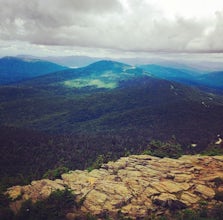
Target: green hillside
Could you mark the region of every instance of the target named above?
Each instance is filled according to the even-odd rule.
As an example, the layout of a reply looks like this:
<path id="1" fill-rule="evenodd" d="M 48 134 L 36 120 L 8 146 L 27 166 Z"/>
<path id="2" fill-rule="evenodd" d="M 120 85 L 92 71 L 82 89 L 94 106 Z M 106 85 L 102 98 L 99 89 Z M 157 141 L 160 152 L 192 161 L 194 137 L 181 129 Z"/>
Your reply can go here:
<path id="1" fill-rule="evenodd" d="M 87 67 L 78 69 L 64 71 L 50 74 L 31 80 L 17 86 L 6 87 L 2 87 L 0 101 L 1 114 L 0 119 L 2 125 L 19 127 L 24 128 L 30 128 L 57 134 L 64 133 L 80 133 L 114 131 L 113 132 L 147 130 L 150 137 L 158 137 L 163 138 L 175 135 L 183 142 L 198 141 L 203 141 L 217 135 L 222 129 L 221 123 L 223 103 L 222 98 L 213 94 L 204 93 L 197 89 L 171 82 L 150 77 L 148 74 L 140 69 L 123 64 L 109 61 L 101 61 Z M 96 83 L 96 79 L 100 84 L 91 84 L 93 80 Z M 71 85 L 67 85 L 69 81 Z"/>
<path id="2" fill-rule="evenodd" d="M 66 70 L 46 75 L 15 85 L 0 87 L 0 141 L 2 146 L 0 150 L 0 164 L 2 168 L 1 174 L 3 185 L 7 185 L 27 182 L 31 179 L 39 178 L 50 169 L 56 169 L 55 174 L 65 167 L 72 169 L 82 169 L 91 166 L 95 167 L 102 162 L 133 153 L 149 152 L 155 155 L 164 156 L 174 156 L 184 153 L 197 153 L 206 149 L 210 143 L 216 140 L 218 134 L 222 134 L 223 126 L 222 122 L 223 114 L 223 98 L 214 94 L 203 92 L 197 89 L 172 82 L 151 77 L 143 70 L 126 65 L 109 61 L 102 61 L 83 68 Z M 115 87 L 105 87 L 89 84 L 89 80 L 97 79 L 106 84 L 115 83 Z M 67 86 L 63 82 L 71 81 L 77 83 L 77 79 L 87 83 L 82 86 Z M 150 142 L 155 139 L 164 142 L 155 142 L 149 147 Z M 191 148 L 191 144 L 196 144 L 197 148 Z M 106 72 L 112 73 L 105 77 Z M 218 148 L 213 150 L 217 152 Z"/>

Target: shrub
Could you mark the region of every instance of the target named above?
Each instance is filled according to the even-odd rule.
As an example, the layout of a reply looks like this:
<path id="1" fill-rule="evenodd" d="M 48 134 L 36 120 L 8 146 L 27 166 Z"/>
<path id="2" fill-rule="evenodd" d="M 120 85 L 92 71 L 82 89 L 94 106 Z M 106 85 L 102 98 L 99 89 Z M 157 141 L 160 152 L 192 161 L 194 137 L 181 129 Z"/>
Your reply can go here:
<path id="1" fill-rule="evenodd" d="M 89 171 L 89 172 L 95 169 L 99 169 L 102 165 L 103 164 L 111 160 L 112 160 L 112 154 L 113 153 L 109 152 L 108 153 L 103 155 L 99 155 L 96 159 L 92 164 L 91 166 L 86 169 Z"/>
<path id="2" fill-rule="evenodd" d="M 16 220 L 61 220 L 65 218 L 65 214 L 75 205 L 75 198 L 73 194 L 67 189 L 63 191 L 58 190 L 54 192 L 46 199 L 42 201 L 39 201 L 35 203 L 32 203 L 32 201 L 28 200 L 23 203 L 21 208 L 17 216 L 16 215 Z"/>
<path id="3" fill-rule="evenodd" d="M 164 142 L 162 142 L 158 140 L 152 140 L 147 147 L 147 148 L 143 153 L 143 154 L 147 154 L 147 153 L 154 156 L 163 157 L 168 157 L 177 158 L 181 156 L 183 152 L 182 149 L 181 145 L 177 142 L 175 138 L 172 138 L 171 140 Z"/>
<path id="4" fill-rule="evenodd" d="M 55 168 L 56 169 L 48 170 L 43 176 L 43 178 L 47 178 L 53 180 L 61 178 L 61 174 L 68 172 L 69 170 L 67 167 L 62 166 Z"/>
<path id="5" fill-rule="evenodd" d="M 223 218 L 223 204 L 219 204 L 221 205 L 218 205 L 214 208 L 213 209 L 211 212 L 211 215 L 217 220 L 222 220 Z"/>
<path id="6" fill-rule="evenodd" d="M 219 145 L 212 143 L 208 145 L 206 149 L 202 152 L 203 155 L 212 156 L 221 155 L 223 154 L 223 150 L 222 145 Z"/>
<path id="7" fill-rule="evenodd" d="M 5 220 L 12 220 L 14 215 L 10 208 L 9 207 L 9 203 L 10 201 L 8 197 L 2 193 L 0 193 L 0 219 Z"/>

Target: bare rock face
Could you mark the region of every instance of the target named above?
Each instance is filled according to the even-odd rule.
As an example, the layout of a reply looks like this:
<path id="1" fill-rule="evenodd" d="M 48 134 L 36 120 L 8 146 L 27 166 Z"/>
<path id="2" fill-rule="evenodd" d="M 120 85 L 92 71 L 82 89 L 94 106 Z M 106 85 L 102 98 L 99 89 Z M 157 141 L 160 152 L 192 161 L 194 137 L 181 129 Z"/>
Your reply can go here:
<path id="1" fill-rule="evenodd" d="M 76 170 L 62 175 L 62 179 L 53 181 L 45 179 L 44 180 L 34 181 L 29 185 L 25 186 L 15 186 L 8 189 L 7 193 L 12 200 L 11 206 L 14 211 L 21 206 L 21 202 L 30 199 L 34 202 L 41 200 L 49 196 L 53 191 L 57 190 L 72 189 L 76 196 L 76 199 L 83 201 L 80 208 L 82 212 L 91 213 L 99 216 L 103 213 L 109 213 L 110 216 L 114 216 L 118 213 L 134 219 L 138 218 L 142 218 L 152 214 L 155 215 L 169 213 L 170 210 L 178 210 L 188 208 L 196 208 L 201 201 L 207 202 L 211 208 L 215 203 L 215 193 L 223 191 L 223 156 L 202 156 L 196 155 L 192 156 L 188 155 L 178 159 L 162 158 L 153 157 L 148 155 L 134 155 L 121 158 L 117 161 L 104 164 L 100 169 L 89 172 Z M 67 215 L 68 220 L 74 218 L 75 214 L 70 211 Z"/>

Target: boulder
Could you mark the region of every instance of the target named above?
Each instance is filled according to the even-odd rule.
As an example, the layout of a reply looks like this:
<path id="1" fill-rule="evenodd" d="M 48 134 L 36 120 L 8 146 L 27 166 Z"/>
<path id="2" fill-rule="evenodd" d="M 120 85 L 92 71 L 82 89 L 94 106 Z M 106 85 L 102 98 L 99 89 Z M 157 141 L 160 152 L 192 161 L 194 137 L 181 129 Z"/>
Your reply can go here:
<path id="1" fill-rule="evenodd" d="M 188 190 L 190 187 L 190 185 L 186 183 L 179 183 L 169 180 L 165 180 L 158 182 L 154 182 L 150 183 L 150 185 L 151 187 L 156 189 L 157 191 L 161 192 L 176 193 L 184 190 Z"/>
<path id="2" fill-rule="evenodd" d="M 21 195 L 22 197 L 22 187 L 20 186 L 16 186 L 9 188 L 6 194 L 8 194 L 9 198 L 13 200 L 14 200 L 20 197 Z"/>
<path id="3" fill-rule="evenodd" d="M 214 198 L 215 194 L 215 191 L 211 188 L 204 185 L 198 184 L 200 185 L 197 185 L 195 189 L 195 193 L 199 194 L 199 195 L 205 199 L 210 199 Z"/>
<path id="4" fill-rule="evenodd" d="M 148 215 L 148 208 L 146 206 L 136 205 L 129 204 L 127 205 L 123 207 L 122 207 L 121 211 L 124 215 L 136 218 L 137 219 L 142 218 Z"/>
<path id="5" fill-rule="evenodd" d="M 182 173 L 180 174 L 176 174 L 174 178 L 174 182 L 175 181 L 180 183 L 189 182 L 193 179 L 195 178 L 194 174 L 186 174 Z"/>
<path id="6" fill-rule="evenodd" d="M 188 206 L 189 206 L 196 203 L 202 199 L 200 197 L 196 195 L 186 191 L 187 192 L 184 192 L 182 193 L 180 201 L 181 201 Z"/>

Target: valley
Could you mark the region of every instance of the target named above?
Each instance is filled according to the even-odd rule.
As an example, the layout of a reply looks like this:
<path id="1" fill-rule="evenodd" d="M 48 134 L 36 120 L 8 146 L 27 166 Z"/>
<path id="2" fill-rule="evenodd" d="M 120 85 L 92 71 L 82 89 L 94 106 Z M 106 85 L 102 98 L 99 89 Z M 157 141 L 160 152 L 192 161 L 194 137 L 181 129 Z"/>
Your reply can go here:
<path id="1" fill-rule="evenodd" d="M 223 1 L 219 0 L 206 1 L 148 0 L 139 1 L 133 0 L 57 0 L 33 1 L 0 0 L 0 164 L 0 220 L 223 220 L 223 47 Z"/>
<path id="2" fill-rule="evenodd" d="M 213 87 L 201 87 L 195 83 L 187 83 L 195 77 L 204 77 L 204 74 L 168 68 L 160 67 L 153 65 L 148 69 L 108 60 L 102 60 L 85 67 L 77 68 L 69 68 L 28 78 L 0 86 L 0 141 L 1 145 L 0 152 L 1 179 L 0 184 L 0 190 L 4 191 L 8 186 L 29 184 L 31 181 L 43 178 L 55 179 L 60 178 L 61 174 L 69 170 L 84 169 L 90 171 L 99 168 L 102 164 L 119 159 L 121 157 L 136 154 L 152 155 L 158 157 L 167 157 L 178 158 L 184 154 L 193 154 L 216 155 L 223 154 L 221 137 L 223 129 L 222 119 L 223 115 L 223 96 Z"/>
<path id="3" fill-rule="evenodd" d="M 145 151 L 152 140 L 179 143 L 182 148 L 182 153 L 197 153 L 203 151 L 217 139 L 217 135 L 222 134 L 223 126 L 222 122 L 223 114 L 223 99 L 221 95 L 213 93 L 208 93 L 193 87 L 176 82 L 158 78 L 149 72 L 133 66 L 113 61 L 99 61 L 88 66 L 76 69 L 69 69 L 46 74 L 27 80 L 9 85 L 0 86 L 0 107 L 1 111 L 0 120 L 2 133 L 1 140 L 2 145 L 1 152 L 1 166 L 4 167 L 2 175 L 7 176 L 7 172 L 14 177 L 18 175 L 18 171 L 9 166 L 12 162 L 20 167 L 19 172 L 25 180 L 35 170 L 33 178 L 40 178 L 47 170 L 63 166 L 74 169 L 81 169 L 89 167 L 101 154 L 107 161 L 129 153 L 139 153 Z M 38 163 L 32 163 L 31 158 L 35 157 Z M 192 143 L 196 145 L 195 149 L 191 148 Z M 45 152 L 43 155 L 37 152 Z M 46 164 L 39 161 L 46 161 Z M 26 160 L 22 159 L 25 155 Z"/>

